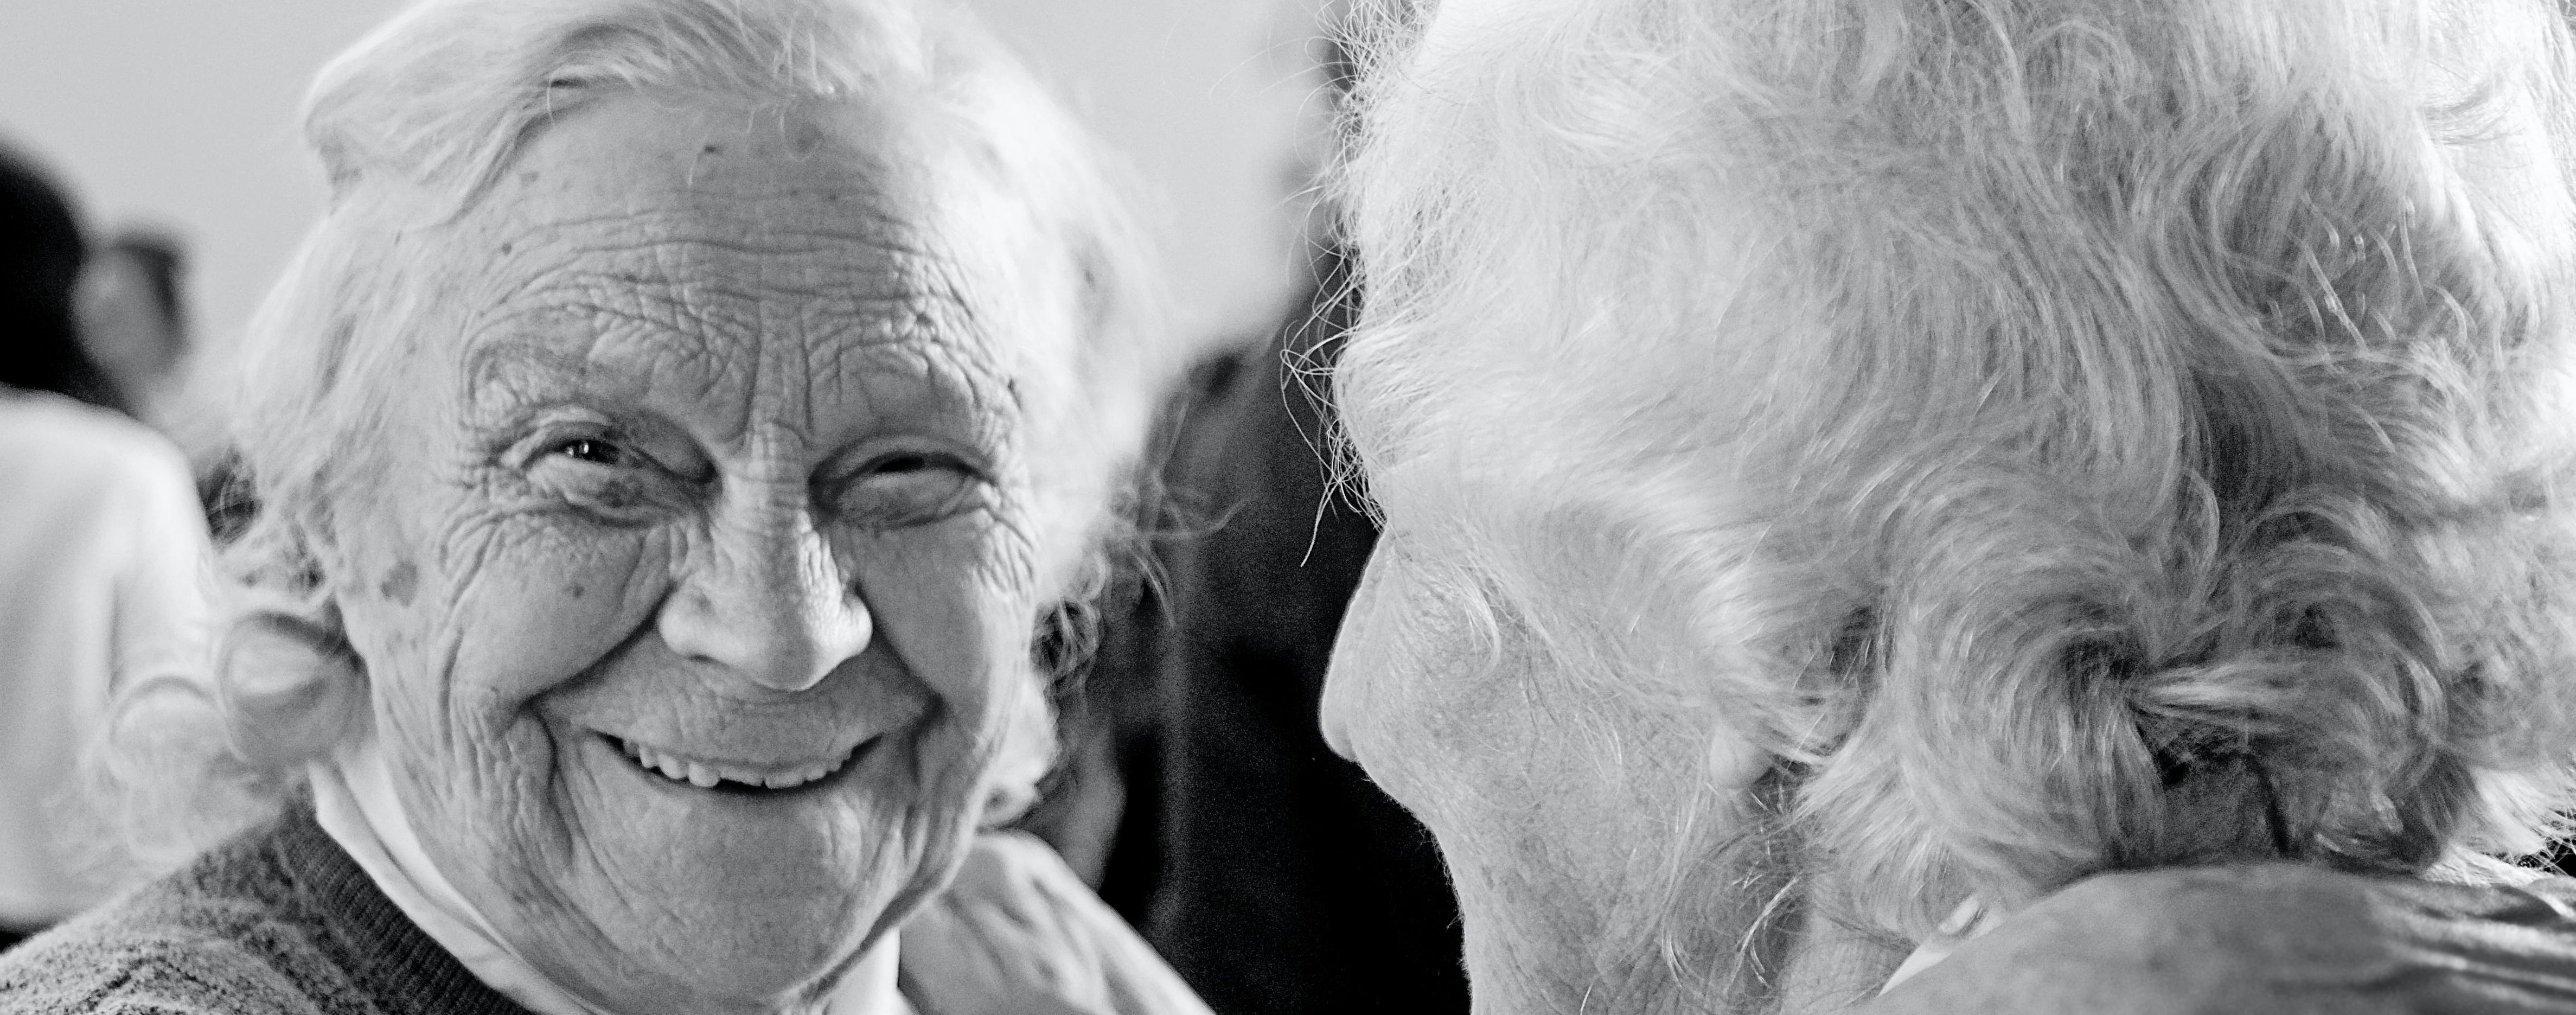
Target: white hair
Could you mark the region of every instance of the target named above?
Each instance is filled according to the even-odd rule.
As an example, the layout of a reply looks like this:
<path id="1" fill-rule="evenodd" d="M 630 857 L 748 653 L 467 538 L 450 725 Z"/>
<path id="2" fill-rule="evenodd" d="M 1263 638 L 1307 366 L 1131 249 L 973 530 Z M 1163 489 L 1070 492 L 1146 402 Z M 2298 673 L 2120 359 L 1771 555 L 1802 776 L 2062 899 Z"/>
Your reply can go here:
<path id="1" fill-rule="evenodd" d="M 1537 631 L 1580 678 L 1628 682 L 1759 737 L 1787 774 L 1785 817 L 1808 882 L 1849 886 L 1833 903 L 1868 925 L 1918 938 L 1967 893 L 2008 904 L 2097 871 L 2263 855 L 2409 874 L 2472 854 L 2539 851 L 2576 795 L 2576 541 L 2565 484 L 2576 441 L 2568 305 L 2576 255 L 2568 28 L 2543 0 L 1512 0 L 1448 0 L 1425 30 L 1417 3 L 1386 2 L 1358 32 L 1364 76 L 1343 183 L 1368 311 L 1333 376 L 1348 441 L 1391 514 L 1444 518 L 1487 548 L 1452 592 Z M 1485 497 L 1407 479 L 1411 464 L 1437 459 L 1481 474 L 1541 475 L 1580 504 Z M 1571 573 L 1612 601 L 1590 620 L 1567 607 Z"/>
<path id="2" fill-rule="evenodd" d="M 404 350 L 403 328 L 430 295 L 401 246 L 405 230 L 445 221 L 473 206 L 529 139 L 556 119 L 609 97 L 638 92 L 790 103 L 865 104 L 933 125 L 971 147 L 999 190 L 1020 200 L 1077 273 L 1079 349 L 1047 375 L 1015 378 L 1015 404 L 1031 418 L 1028 460 L 1036 493 L 1026 532 L 1040 555 L 1036 582 L 1052 616 L 1097 588 L 1107 547 L 1119 539 L 1131 468 L 1163 386 L 1184 352 L 1167 328 L 1149 245 L 1131 218 L 1126 181 L 1110 160 L 994 41 L 957 9 L 913 0 L 427 0 L 405 10 L 323 68 L 306 102 L 305 135 L 330 179 L 330 206 L 254 320 L 243 352 L 236 446 L 256 493 L 259 514 L 225 552 L 236 617 L 209 680 L 171 680 L 136 688 L 123 702 L 99 761 L 112 787 L 127 795 L 128 836 L 167 861 L 255 818 L 300 783 L 302 765 L 364 727 L 364 688 L 273 650 L 287 644 L 345 644 L 313 541 L 347 476 L 338 466 L 370 427 L 384 366 Z M 1020 758 L 1018 780 L 1033 783 L 1046 762 Z"/>

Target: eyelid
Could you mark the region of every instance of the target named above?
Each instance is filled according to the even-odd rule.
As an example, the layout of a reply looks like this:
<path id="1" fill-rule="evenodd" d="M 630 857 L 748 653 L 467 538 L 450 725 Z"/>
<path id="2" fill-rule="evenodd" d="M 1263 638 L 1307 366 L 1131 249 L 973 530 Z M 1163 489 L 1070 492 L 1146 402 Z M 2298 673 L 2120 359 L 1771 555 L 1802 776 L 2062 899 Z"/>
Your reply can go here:
<path id="1" fill-rule="evenodd" d="M 922 457 L 932 468 L 953 468 L 975 482 L 991 482 L 990 471 L 973 451 L 953 447 L 944 442 L 908 441 L 881 445 L 861 452 L 845 454 L 843 460 L 854 464 L 830 469 L 824 473 L 828 481 L 837 484 L 854 483 L 876 474 L 879 467 L 892 460 L 908 457 Z"/>
<path id="2" fill-rule="evenodd" d="M 929 441 L 906 441 L 879 446 L 846 456 L 856 465 L 837 470 L 824 480 L 823 497 L 849 520 L 875 528 L 898 529 L 940 522 L 975 509 L 994 482 L 974 454 Z M 888 472 L 881 468 L 890 461 L 908 458 L 920 459 L 920 467 Z"/>
<path id="3" fill-rule="evenodd" d="M 859 478 L 879 474 L 882 467 L 894 461 L 908 458 L 921 460 L 926 468 L 937 469 L 944 468 L 962 473 L 970 478 L 981 479 L 980 471 L 958 456 L 934 450 L 901 449 L 870 457 L 852 477 Z"/>

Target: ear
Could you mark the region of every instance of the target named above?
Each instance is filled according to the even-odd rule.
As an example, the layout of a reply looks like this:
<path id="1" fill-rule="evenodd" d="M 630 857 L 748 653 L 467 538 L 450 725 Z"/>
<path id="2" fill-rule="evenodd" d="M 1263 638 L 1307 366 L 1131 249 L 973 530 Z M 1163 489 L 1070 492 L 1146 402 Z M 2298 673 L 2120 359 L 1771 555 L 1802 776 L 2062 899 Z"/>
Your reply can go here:
<path id="1" fill-rule="evenodd" d="M 285 767 L 322 756 L 365 730 L 368 721 L 369 687 L 363 665 L 340 632 L 335 609 L 324 607 L 322 616 L 310 619 L 283 612 L 259 612 L 241 618 L 227 635 L 216 665 L 216 696 L 225 718 L 227 737 L 235 752 L 255 767 Z"/>

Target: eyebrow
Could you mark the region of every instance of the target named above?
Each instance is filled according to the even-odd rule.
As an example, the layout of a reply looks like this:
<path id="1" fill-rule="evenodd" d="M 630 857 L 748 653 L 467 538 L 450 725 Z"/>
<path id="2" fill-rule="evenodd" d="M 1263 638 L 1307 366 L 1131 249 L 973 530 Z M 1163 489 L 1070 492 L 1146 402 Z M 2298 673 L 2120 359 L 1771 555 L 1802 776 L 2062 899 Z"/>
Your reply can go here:
<path id="1" fill-rule="evenodd" d="M 467 353 L 464 364 L 468 403 L 479 409 L 491 409 L 494 398 L 533 386 L 586 389 L 595 366 L 584 356 L 548 347 L 545 343 L 514 336 L 483 342 Z"/>
<path id="2" fill-rule="evenodd" d="M 496 394 L 509 395 L 534 385 L 580 394 L 632 399 L 650 385 L 648 379 L 604 366 L 598 354 L 603 344 L 616 342 L 625 330 L 685 333 L 685 326 L 675 328 L 674 317 L 649 312 L 656 302 L 647 298 L 642 310 L 592 299 L 534 300 L 488 319 L 466 339 L 473 346 L 462 358 L 467 401 L 479 409 L 489 409 Z M 630 294 L 650 297 L 643 287 L 625 287 Z"/>

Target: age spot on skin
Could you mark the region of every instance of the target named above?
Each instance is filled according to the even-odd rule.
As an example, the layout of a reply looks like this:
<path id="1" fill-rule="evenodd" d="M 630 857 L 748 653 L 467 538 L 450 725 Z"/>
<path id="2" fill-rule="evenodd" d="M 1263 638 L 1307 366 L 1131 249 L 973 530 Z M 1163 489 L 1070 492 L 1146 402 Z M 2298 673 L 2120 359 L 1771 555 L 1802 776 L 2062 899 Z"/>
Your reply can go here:
<path id="1" fill-rule="evenodd" d="M 418 583 L 418 570 L 415 564 L 407 560 L 397 564 L 379 586 L 379 592 L 385 598 L 401 605 L 409 605 L 415 597 Z"/>

